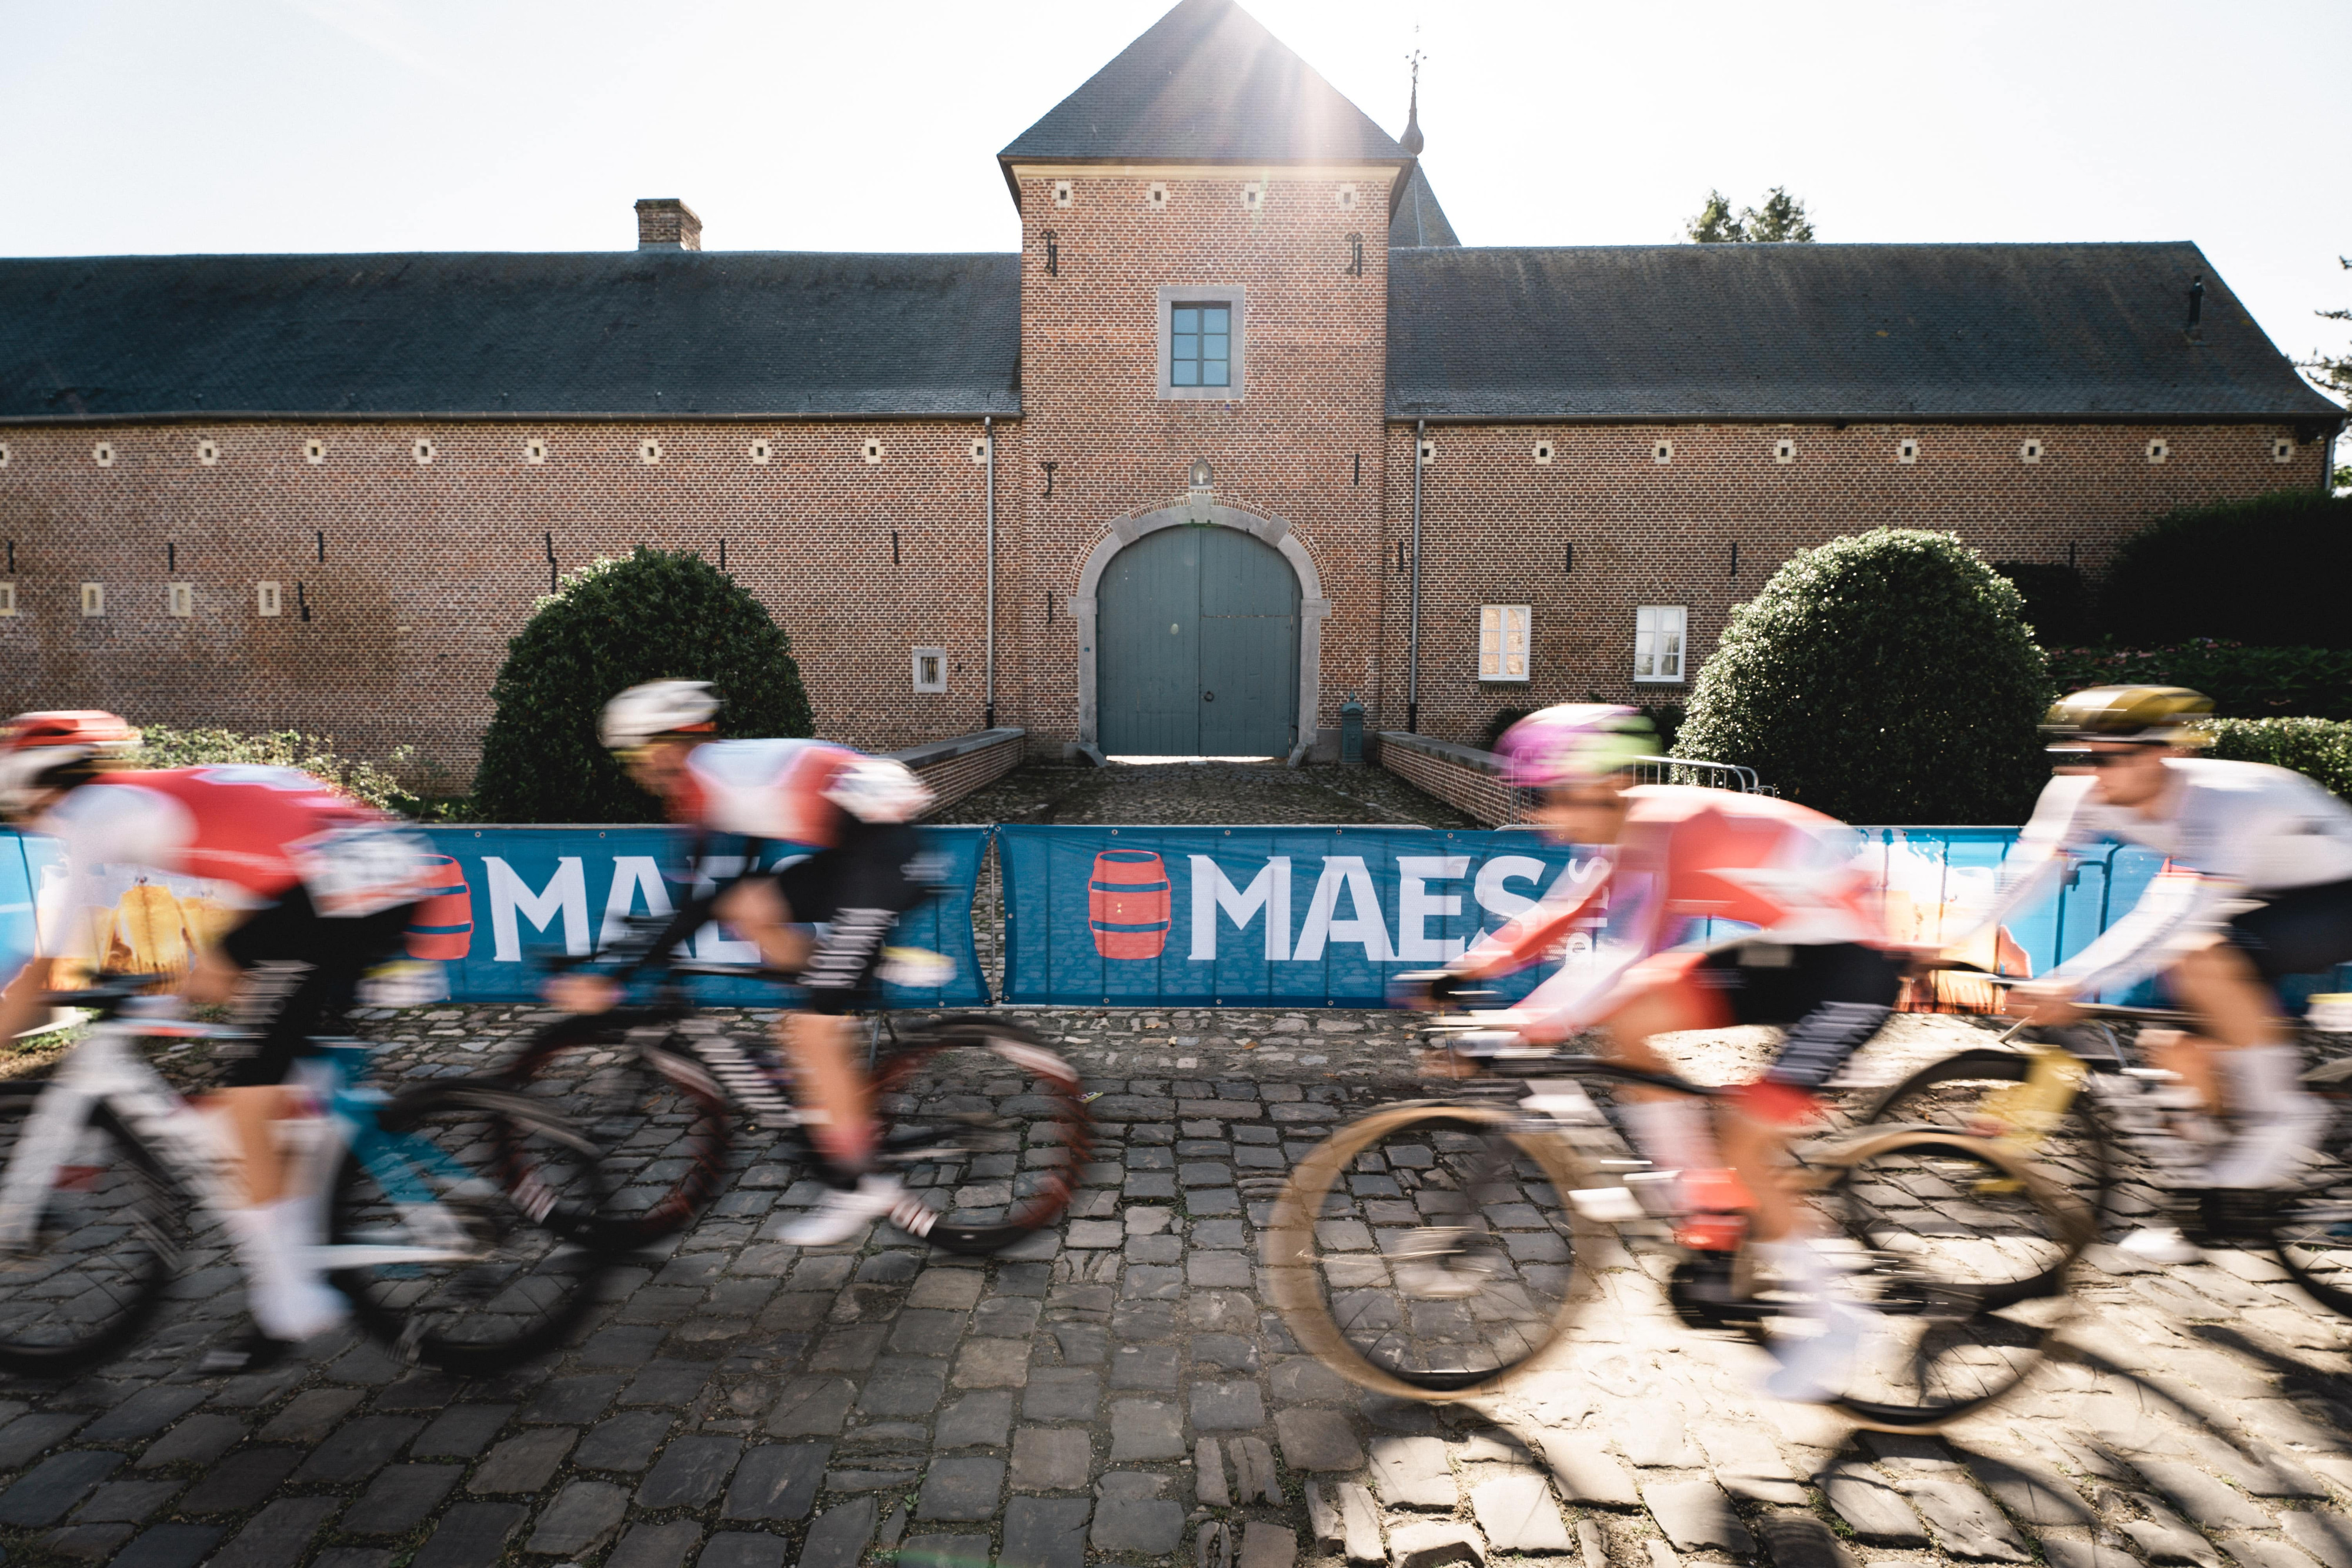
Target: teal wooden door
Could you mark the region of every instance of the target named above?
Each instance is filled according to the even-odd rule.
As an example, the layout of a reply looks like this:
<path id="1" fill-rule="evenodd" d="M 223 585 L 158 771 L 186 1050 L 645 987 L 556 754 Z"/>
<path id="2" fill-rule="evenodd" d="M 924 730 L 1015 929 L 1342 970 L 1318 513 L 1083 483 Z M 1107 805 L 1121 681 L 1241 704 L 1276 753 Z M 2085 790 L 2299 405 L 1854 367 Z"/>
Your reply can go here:
<path id="1" fill-rule="evenodd" d="M 1299 589 L 1296 574 L 1277 551 L 1247 534 L 1222 528 L 1177 527 L 1151 533 L 1114 558 L 1098 590 L 1097 743 L 1111 755 L 1267 756 L 1285 754 L 1295 744 Z"/>

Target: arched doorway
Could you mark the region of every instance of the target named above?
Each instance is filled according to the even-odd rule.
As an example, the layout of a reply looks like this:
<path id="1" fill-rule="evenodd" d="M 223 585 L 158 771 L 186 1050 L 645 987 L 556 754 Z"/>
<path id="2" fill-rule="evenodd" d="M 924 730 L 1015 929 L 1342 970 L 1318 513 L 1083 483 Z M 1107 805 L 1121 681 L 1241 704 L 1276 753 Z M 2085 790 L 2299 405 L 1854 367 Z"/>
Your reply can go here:
<path id="1" fill-rule="evenodd" d="M 1238 528 L 1194 524 L 1160 528 L 1135 540 L 1108 561 L 1097 591 L 1098 745 L 1111 755 L 1282 756 L 1298 742 L 1301 584 L 1285 553 Z"/>

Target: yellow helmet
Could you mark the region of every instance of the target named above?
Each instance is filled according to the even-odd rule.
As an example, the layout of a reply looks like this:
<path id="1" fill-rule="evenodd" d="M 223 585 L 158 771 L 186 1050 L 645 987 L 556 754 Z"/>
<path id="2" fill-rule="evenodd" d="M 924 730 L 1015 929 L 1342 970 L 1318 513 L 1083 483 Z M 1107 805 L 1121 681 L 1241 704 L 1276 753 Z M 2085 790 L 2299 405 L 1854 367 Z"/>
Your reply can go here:
<path id="1" fill-rule="evenodd" d="M 2207 745 L 2210 737 L 2193 722 L 2212 716 L 2212 700 L 2190 689 L 2174 686 L 2131 685 L 2088 688 L 2065 696 L 2050 709 L 2041 727 L 2044 734 L 2060 742 L 2112 741 L 2187 746 Z"/>

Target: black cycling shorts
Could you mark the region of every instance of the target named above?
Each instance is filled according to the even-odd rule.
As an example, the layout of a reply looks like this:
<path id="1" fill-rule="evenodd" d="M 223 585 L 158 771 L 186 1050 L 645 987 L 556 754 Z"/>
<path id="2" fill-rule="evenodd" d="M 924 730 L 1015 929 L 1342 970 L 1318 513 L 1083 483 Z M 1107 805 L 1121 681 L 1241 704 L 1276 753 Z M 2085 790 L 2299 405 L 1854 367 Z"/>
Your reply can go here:
<path id="1" fill-rule="evenodd" d="M 824 924 L 804 967 L 803 979 L 808 1011 L 839 1016 L 867 1004 L 886 943 L 899 916 L 932 895 L 936 883 L 919 830 L 908 824 L 870 824 L 852 821 L 838 844 L 763 875 L 773 883 L 793 923 Z"/>
<path id="2" fill-rule="evenodd" d="M 1787 1034 L 1772 1068 L 1764 1075 L 1770 1082 L 1808 1089 L 1822 1087 L 1886 1022 L 1899 996 L 1904 969 L 1898 959 L 1876 949 L 1854 943 L 1790 946 L 1761 941 L 1729 945 L 1707 955 L 1690 974 L 1693 982 L 1719 995 L 1734 1023 L 1783 1026 Z"/>
<path id="3" fill-rule="evenodd" d="M 2286 977 L 2322 973 L 2352 959 L 2352 880 L 2292 889 L 2276 894 L 2261 906 L 2232 918 L 2223 928 L 2228 940 L 2244 953 L 2265 981 L 2274 982 Z"/>
<path id="4" fill-rule="evenodd" d="M 372 968 L 400 952 L 413 906 L 402 905 L 361 917 L 328 918 L 318 914 L 306 889 L 298 884 L 277 903 L 258 909 L 221 940 L 220 951 L 244 973 L 231 1009 L 233 1025 L 256 1038 L 240 1043 L 224 1087 L 280 1084 L 296 1058 L 311 1054 L 310 1039 L 342 1032 L 360 982 Z"/>

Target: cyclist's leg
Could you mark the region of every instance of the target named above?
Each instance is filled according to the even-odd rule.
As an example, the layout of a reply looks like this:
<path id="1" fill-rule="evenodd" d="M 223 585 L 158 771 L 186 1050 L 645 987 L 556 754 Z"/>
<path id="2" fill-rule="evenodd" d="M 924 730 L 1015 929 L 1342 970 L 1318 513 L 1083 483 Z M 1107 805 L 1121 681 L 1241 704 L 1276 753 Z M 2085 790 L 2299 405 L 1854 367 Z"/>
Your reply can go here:
<path id="1" fill-rule="evenodd" d="M 2275 1185 L 2294 1172 L 2302 1155 L 2316 1146 L 2329 1122 L 2328 1108 L 2299 1088 L 2304 1061 L 2293 1027 L 2280 1012 L 2272 985 L 2288 976 L 2322 971 L 2352 958 L 2352 881 L 2293 890 L 2229 921 L 2217 935 L 2181 956 L 2166 977 L 2181 1001 L 2200 1019 L 2221 1050 L 2216 1062 L 2222 1099 L 2238 1122 L 2235 1139 L 2212 1161 L 2208 1178 L 2217 1186 L 2256 1187 Z"/>
<path id="2" fill-rule="evenodd" d="M 1641 1071 L 1668 1076 L 1677 1070 L 1654 1044 L 1654 1036 L 1725 1026 L 1731 1020 L 1720 997 L 1694 976 L 1699 954 L 1674 953 L 1656 956 L 1635 967 L 1618 986 L 1615 995 L 1598 1003 L 1598 1020 L 1605 1037 L 1604 1055 Z M 1704 1101 L 1667 1091 L 1630 1084 L 1618 1087 L 1629 1129 L 1644 1155 L 1662 1169 L 1685 1171 L 1714 1168 L 1719 1162 L 1709 1108 Z"/>

